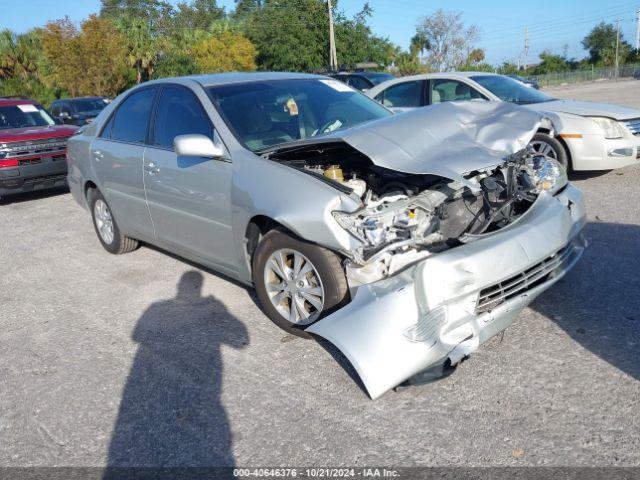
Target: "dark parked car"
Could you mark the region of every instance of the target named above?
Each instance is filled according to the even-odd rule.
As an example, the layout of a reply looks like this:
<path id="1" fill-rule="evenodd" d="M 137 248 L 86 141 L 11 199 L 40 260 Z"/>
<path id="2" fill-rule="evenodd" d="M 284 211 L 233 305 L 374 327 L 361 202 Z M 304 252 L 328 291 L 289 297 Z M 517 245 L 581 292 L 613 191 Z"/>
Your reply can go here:
<path id="1" fill-rule="evenodd" d="M 77 98 L 69 98 L 56 100 L 52 102 L 50 110 L 53 117 L 61 123 L 81 126 L 92 121 L 111 100 L 106 97 L 79 97 Z"/>
<path id="2" fill-rule="evenodd" d="M 636 69 L 634 72 L 634 78 L 640 80 L 640 69 Z"/>
<path id="3" fill-rule="evenodd" d="M 342 72 L 330 73 L 329 76 L 337 79 L 358 90 L 363 91 L 367 90 L 381 83 L 396 78 L 392 75 L 384 72 L 360 71 L 356 72 Z"/>
<path id="4" fill-rule="evenodd" d="M 0 98 L 0 197 L 17 193 L 43 189 L 66 185 L 67 164 L 65 160 L 67 140 L 78 128 L 74 126 L 57 125 L 40 104 L 28 99 L 14 99 Z"/>

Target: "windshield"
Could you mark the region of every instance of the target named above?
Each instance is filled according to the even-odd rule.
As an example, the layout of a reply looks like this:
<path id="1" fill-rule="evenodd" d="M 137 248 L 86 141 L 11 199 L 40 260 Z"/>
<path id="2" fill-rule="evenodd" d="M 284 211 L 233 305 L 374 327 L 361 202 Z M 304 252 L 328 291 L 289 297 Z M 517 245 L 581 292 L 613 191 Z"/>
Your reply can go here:
<path id="1" fill-rule="evenodd" d="M 258 151 L 272 146 L 310 138 L 392 115 L 393 114 L 376 102 L 339 81 L 334 79 L 290 79 L 241 83 L 210 87 L 208 91 L 210 97 L 238 139 L 250 150 Z"/>
<path id="2" fill-rule="evenodd" d="M 392 75 L 387 73 L 367 73 L 365 77 L 375 85 L 377 85 L 388 80 L 390 80 L 396 78 Z"/>
<path id="3" fill-rule="evenodd" d="M 528 104 L 545 102 L 554 100 L 555 99 L 539 91 L 527 86 L 512 78 L 498 75 L 481 75 L 470 77 L 475 81 L 482 86 L 504 101 L 517 104 Z"/>
<path id="4" fill-rule="evenodd" d="M 94 111 L 98 110 L 102 110 L 108 104 L 102 99 L 78 99 L 71 102 L 73 108 L 76 113 Z"/>
<path id="5" fill-rule="evenodd" d="M 23 105 L 5 106 L 0 106 L 0 130 L 15 128 L 42 126 L 54 125 L 56 123 L 41 106 L 32 104 L 21 104 Z"/>

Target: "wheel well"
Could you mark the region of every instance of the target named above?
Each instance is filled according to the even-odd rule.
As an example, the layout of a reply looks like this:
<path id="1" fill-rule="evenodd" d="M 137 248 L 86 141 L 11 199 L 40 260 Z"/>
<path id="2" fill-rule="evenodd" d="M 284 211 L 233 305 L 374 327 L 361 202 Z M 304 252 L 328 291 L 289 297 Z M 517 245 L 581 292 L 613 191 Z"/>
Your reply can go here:
<path id="1" fill-rule="evenodd" d="M 568 146 L 563 138 L 559 136 L 554 137 L 557 139 L 562 146 L 565 151 L 567 158 L 567 170 L 570 171 L 572 170 L 572 159 L 571 152 Z"/>
<path id="2" fill-rule="evenodd" d="M 98 188 L 96 184 L 95 183 L 91 181 L 87 181 L 84 186 L 84 192 L 85 198 L 87 198 L 89 190 L 92 189 L 96 189 Z"/>
<path id="3" fill-rule="evenodd" d="M 571 153 L 566 143 L 562 137 L 557 135 L 553 137 L 559 142 L 563 148 L 567 157 L 568 170 L 572 170 L 572 160 Z M 552 132 L 546 128 L 539 128 L 537 133 L 542 133 L 548 135 Z"/>
<path id="4" fill-rule="evenodd" d="M 246 248 L 246 252 L 250 267 L 252 265 L 253 255 L 258 244 L 263 236 L 271 230 L 276 229 L 282 229 L 288 231 L 288 229 L 278 222 L 267 216 L 261 215 L 253 216 L 248 224 L 245 232 Z"/>

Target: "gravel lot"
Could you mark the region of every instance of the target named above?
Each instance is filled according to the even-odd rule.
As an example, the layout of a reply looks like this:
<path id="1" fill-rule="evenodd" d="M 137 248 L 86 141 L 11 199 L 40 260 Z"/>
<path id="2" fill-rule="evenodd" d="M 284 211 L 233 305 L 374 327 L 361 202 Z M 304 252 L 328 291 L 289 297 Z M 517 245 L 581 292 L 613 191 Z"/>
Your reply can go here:
<path id="1" fill-rule="evenodd" d="M 586 194 L 590 221 L 586 233 L 591 245 L 580 263 L 565 279 L 526 310 L 501 339 L 492 339 L 448 378 L 430 386 L 415 387 L 371 401 L 351 377 L 349 368 L 322 345 L 284 335 L 262 315 L 250 290 L 147 246 L 124 256 L 111 256 L 100 247 L 87 214 L 64 191 L 0 201 L 0 466 L 203 465 L 271 466 L 276 465 L 356 466 L 379 465 L 577 465 L 640 466 L 640 255 L 640 165 L 618 171 L 576 175 L 573 180 Z M 640 81 L 555 89 L 553 95 L 640 105 Z"/>

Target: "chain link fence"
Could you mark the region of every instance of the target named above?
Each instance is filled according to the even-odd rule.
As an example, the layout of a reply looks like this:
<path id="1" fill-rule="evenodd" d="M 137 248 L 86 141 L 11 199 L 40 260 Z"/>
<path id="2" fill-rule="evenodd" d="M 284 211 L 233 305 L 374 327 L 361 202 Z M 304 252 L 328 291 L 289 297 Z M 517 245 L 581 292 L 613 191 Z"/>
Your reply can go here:
<path id="1" fill-rule="evenodd" d="M 537 81 L 540 87 L 555 86 L 559 85 L 610 79 L 616 79 L 616 74 L 615 67 L 606 67 L 604 68 L 595 68 L 565 72 L 551 73 L 539 75 L 535 75 L 527 77 Z M 617 78 L 633 77 L 635 72 L 640 70 L 640 63 L 619 65 Z"/>

